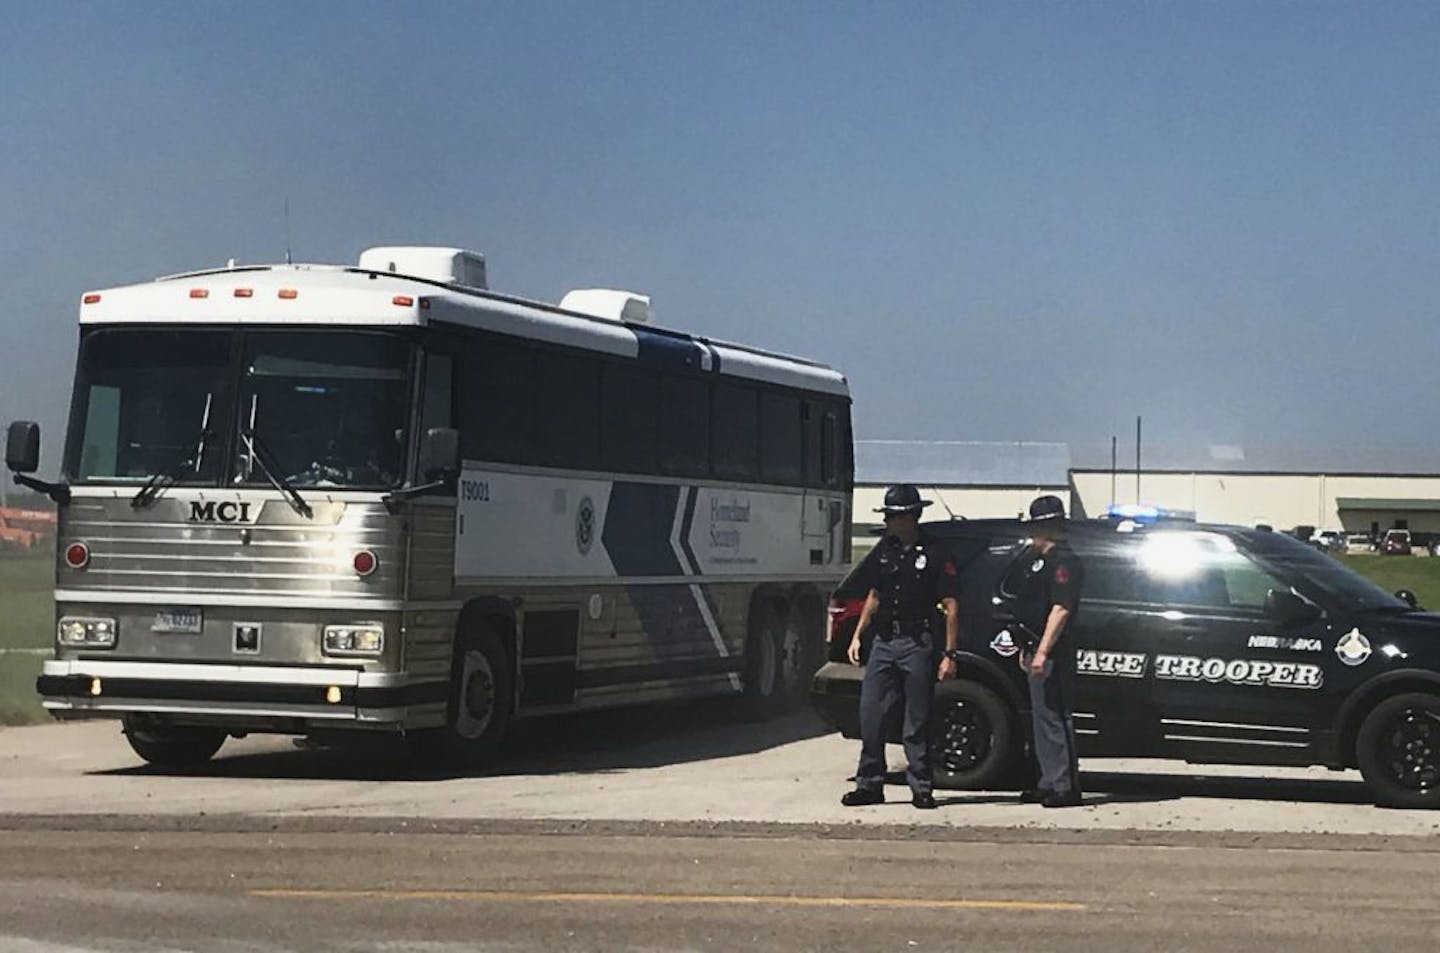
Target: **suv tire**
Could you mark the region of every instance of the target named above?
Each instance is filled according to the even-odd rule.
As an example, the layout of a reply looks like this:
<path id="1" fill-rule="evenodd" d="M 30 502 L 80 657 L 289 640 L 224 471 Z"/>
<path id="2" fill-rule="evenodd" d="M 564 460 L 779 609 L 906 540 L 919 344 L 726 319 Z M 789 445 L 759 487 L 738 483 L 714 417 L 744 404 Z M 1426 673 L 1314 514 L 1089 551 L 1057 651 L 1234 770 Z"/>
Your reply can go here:
<path id="1" fill-rule="evenodd" d="M 1008 705 L 987 687 L 964 678 L 940 683 L 936 688 L 931 719 L 934 786 L 952 789 L 986 790 L 1003 789 L 1014 776 L 1014 770 L 1020 759 L 1021 746 L 1016 717 Z"/>
<path id="2" fill-rule="evenodd" d="M 1375 795 L 1376 803 L 1382 806 L 1405 808 L 1440 808 L 1440 696 L 1426 693 L 1405 693 L 1381 700 L 1364 719 L 1356 737 L 1356 758 L 1364 779 Z"/>

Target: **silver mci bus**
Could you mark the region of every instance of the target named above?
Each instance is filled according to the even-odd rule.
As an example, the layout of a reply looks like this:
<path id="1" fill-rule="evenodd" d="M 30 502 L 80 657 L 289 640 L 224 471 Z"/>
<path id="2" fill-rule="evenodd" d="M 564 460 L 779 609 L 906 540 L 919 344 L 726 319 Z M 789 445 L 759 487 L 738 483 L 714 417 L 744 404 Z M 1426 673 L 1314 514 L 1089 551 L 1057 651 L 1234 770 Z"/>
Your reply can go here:
<path id="1" fill-rule="evenodd" d="M 365 251 L 357 267 L 288 265 L 225 268 L 85 294 L 81 305 L 79 352 L 63 472 L 55 482 L 37 478 L 39 427 L 11 424 L 6 461 L 18 480 L 58 501 L 55 658 L 45 662 L 36 689 L 56 717 L 120 715 L 128 741 L 144 760 L 177 766 L 209 759 L 230 735 L 261 732 L 319 736 L 335 730 L 401 732 L 421 755 L 452 766 L 478 765 L 494 754 L 514 717 L 732 693 L 766 712 L 801 698 L 822 659 L 826 597 L 849 561 L 852 466 L 849 393 L 842 374 L 809 361 L 650 327 L 647 297 L 603 288 L 571 292 L 555 307 L 486 291 L 483 257 L 456 249 L 382 248 Z"/>

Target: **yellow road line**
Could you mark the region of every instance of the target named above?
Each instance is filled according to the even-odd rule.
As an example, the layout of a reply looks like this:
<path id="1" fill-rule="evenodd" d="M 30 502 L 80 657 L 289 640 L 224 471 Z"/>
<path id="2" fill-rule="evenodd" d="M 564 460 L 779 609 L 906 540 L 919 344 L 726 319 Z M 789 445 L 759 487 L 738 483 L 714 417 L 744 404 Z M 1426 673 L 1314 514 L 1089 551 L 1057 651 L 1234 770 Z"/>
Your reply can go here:
<path id="1" fill-rule="evenodd" d="M 887 897 L 845 897 L 766 895 L 599 892 L 542 892 L 441 889 L 332 889 L 267 888 L 250 890 L 251 896 L 286 899 L 367 899 L 514 902 L 642 903 L 669 905 L 703 904 L 722 905 L 764 905 L 798 907 L 854 907 L 1009 910 L 1027 912 L 1079 911 L 1085 909 L 1085 904 L 1055 901 L 899 898 Z"/>

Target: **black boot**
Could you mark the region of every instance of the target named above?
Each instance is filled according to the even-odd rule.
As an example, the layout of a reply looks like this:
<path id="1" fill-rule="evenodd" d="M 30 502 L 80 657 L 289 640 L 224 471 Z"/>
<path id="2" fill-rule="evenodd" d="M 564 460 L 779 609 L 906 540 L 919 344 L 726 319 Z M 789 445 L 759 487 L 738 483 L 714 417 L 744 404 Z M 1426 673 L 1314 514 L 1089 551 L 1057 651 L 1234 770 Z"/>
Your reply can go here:
<path id="1" fill-rule="evenodd" d="M 884 803 L 884 793 L 882 789 L 859 787 L 843 795 L 841 801 L 843 806 L 859 806 L 872 805 Z"/>

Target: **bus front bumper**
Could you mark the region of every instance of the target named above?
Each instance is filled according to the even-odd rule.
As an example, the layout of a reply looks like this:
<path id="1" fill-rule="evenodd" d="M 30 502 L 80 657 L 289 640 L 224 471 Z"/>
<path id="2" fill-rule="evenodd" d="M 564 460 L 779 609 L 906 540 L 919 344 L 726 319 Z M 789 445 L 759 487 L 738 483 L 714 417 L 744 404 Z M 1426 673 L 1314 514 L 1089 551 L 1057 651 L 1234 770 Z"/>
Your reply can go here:
<path id="1" fill-rule="evenodd" d="M 345 668 L 162 663 L 85 659 L 63 659 L 45 661 L 35 686 L 45 708 L 60 717 L 137 712 L 170 714 L 180 720 L 192 715 L 210 721 L 231 717 L 249 722 L 259 719 L 294 719 L 331 724 L 349 722 L 376 727 L 413 725 L 417 713 L 444 709 L 447 686 L 445 681 L 414 683 L 407 673 L 375 673 Z"/>

